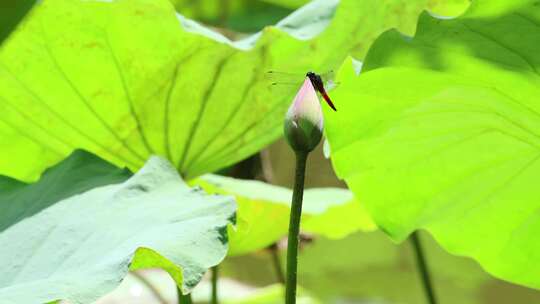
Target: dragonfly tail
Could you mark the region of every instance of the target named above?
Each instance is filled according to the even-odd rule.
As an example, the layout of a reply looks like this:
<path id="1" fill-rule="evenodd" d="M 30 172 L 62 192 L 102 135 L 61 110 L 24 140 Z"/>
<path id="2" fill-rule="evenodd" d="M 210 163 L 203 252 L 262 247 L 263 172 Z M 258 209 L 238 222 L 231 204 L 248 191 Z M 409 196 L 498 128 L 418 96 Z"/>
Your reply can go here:
<path id="1" fill-rule="evenodd" d="M 334 105 L 330 98 L 326 92 L 324 92 L 321 94 L 325 100 L 332 109 L 337 112 L 337 110 Z"/>

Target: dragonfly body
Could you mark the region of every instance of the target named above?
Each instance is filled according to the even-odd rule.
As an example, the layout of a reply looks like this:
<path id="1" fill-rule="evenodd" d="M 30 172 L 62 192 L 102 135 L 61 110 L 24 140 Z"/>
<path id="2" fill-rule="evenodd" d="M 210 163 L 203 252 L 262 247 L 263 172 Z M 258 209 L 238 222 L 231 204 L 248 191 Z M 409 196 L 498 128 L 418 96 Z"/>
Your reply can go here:
<path id="1" fill-rule="evenodd" d="M 323 74 L 323 76 L 314 72 L 310 71 L 305 74 L 306 77 L 308 77 L 315 90 L 319 93 L 331 108 L 335 111 L 337 110 L 332 101 L 327 93 L 325 85 L 325 80 L 322 79 L 328 77 Z M 278 77 L 287 76 L 293 76 L 295 79 L 301 76 L 295 73 L 279 72 L 271 70 L 266 73 L 272 81 L 272 86 L 281 84 L 296 85 L 301 85 L 302 82 L 298 82 L 294 81 L 292 83 L 276 82 L 274 76 L 280 75 Z"/>
<path id="2" fill-rule="evenodd" d="M 325 89 L 324 84 L 320 75 L 310 71 L 306 75 L 310 80 L 314 88 L 318 91 L 328 104 L 334 111 L 338 111 L 337 110 L 334 105 L 327 93 Z"/>

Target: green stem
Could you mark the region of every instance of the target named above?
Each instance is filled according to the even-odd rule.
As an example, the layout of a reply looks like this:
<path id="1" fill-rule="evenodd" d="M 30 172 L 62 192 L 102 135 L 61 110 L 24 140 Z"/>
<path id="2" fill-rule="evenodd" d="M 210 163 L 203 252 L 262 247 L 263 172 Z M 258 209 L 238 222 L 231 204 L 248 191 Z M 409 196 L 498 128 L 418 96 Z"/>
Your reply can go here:
<path id="1" fill-rule="evenodd" d="M 218 267 L 217 265 L 211 268 L 211 283 L 212 289 L 211 300 L 211 304 L 218 304 Z"/>
<path id="2" fill-rule="evenodd" d="M 281 262 L 279 254 L 279 250 L 277 244 L 278 243 L 274 243 L 268 247 L 268 251 L 269 250 L 272 257 L 272 260 L 275 271 L 275 274 L 279 283 L 285 285 L 285 277 L 282 269 Z"/>
<path id="3" fill-rule="evenodd" d="M 296 298 L 297 274 L 298 250 L 298 245 L 303 194 L 306 164 L 308 152 L 296 151 L 296 162 L 295 181 L 291 206 L 288 240 L 287 259 L 286 300 L 286 304 L 296 304 Z"/>
<path id="4" fill-rule="evenodd" d="M 192 297 L 191 299 L 191 294 L 183 295 L 181 289 L 177 287 L 178 300 L 178 304 L 193 304 Z"/>
<path id="5" fill-rule="evenodd" d="M 434 288 L 432 282 L 430 275 L 429 268 L 427 264 L 426 259 L 422 247 L 420 238 L 417 231 L 412 233 L 411 238 L 416 259 L 418 271 L 420 273 L 423 286 L 425 294 L 429 304 L 437 304 Z"/>

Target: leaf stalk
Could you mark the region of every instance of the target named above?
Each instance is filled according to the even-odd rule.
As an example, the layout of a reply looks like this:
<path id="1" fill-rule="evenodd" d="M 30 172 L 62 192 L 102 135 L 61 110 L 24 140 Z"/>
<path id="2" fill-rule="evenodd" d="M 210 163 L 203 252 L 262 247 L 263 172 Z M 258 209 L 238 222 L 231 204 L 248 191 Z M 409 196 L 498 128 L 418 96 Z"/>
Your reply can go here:
<path id="1" fill-rule="evenodd" d="M 183 295 L 182 292 L 178 286 L 177 288 L 178 300 L 178 304 L 193 304 L 192 297 L 191 299 L 191 294 L 189 294 Z"/>
<path id="2" fill-rule="evenodd" d="M 420 273 L 422 283 L 425 294 L 429 304 L 437 304 L 434 288 L 433 286 L 429 269 L 422 246 L 420 238 L 418 232 L 414 231 L 411 236 L 411 241 L 413 246 L 413 250 L 415 255 L 417 268 L 419 275 Z"/>
<path id="3" fill-rule="evenodd" d="M 218 265 L 217 265 L 211 268 L 211 304 L 218 304 L 218 278 L 219 274 L 218 269 Z"/>
<path id="4" fill-rule="evenodd" d="M 298 255 L 299 240 L 300 222 L 301 216 L 305 174 L 307 158 L 309 152 L 296 150 L 296 159 L 295 180 L 292 199 L 291 209 L 288 238 L 286 276 L 286 292 L 285 296 L 286 300 L 286 304 L 296 304 L 297 273 Z"/>
<path id="5" fill-rule="evenodd" d="M 277 243 L 274 243 L 268 247 L 268 249 L 271 255 L 272 259 L 272 263 L 274 267 L 276 278 L 278 282 L 284 285 L 285 285 L 286 279 L 285 281 L 285 276 L 282 269 L 280 256 L 279 255 L 279 249 Z"/>

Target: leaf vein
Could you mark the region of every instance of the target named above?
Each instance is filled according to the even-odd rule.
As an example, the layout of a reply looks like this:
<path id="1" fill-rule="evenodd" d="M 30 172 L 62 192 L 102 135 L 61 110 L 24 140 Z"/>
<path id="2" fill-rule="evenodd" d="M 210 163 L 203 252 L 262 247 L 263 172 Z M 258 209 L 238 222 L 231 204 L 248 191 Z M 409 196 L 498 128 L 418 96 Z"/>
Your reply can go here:
<path id="1" fill-rule="evenodd" d="M 204 93 L 201 106 L 196 118 L 191 127 L 188 134 L 181 157 L 179 162 L 176 168 L 183 174 L 183 168 L 194 139 L 194 137 L 197 131 L 205 111 L 211 95 L 218 81 L 221 77 L 222 72 L 225 64 L 228 60 L 233 54 L 232 54 L 225 57 L 218 63 L 217 68 L 210 85 Z"/>
<path id="2" fill-rule="evenodd" d="M 75 85 L 60 66 L 56 58 L 52 52 L 48 44 L 48 41 L 46 40 L 44 46 L 48 54 L 56 68 L 73 91 L 77 95 L 79 99 L 85 106 L 89 111 L 123 146 L 137 158 L 142 161 L 144 161 L 144 157 L 143 157 L 129 146 L 115 131 L 97 112 L 82 93 Z M 43 35 L 45 40 L 46 39 L 46 35 Z"/>
<path id="3" fill-rule="evenodd" d="M 145 135 L 141 121 L 135 110 L 135 106 L 128 88 L 127 85 L 126 80 L 123 73 L 113 48 L 110 43 L 109 38 L 107 34 L 105 34 L 105 39 L 108 48 L 112 57 L 115 68 L 116 69 L 122 84 L 123 91 L 127 101 L 131 115 L 135 121 L 139 135 L 147 151 L 151 154 L 155 153 L 154 152 L 149 143 Z"/>

